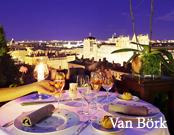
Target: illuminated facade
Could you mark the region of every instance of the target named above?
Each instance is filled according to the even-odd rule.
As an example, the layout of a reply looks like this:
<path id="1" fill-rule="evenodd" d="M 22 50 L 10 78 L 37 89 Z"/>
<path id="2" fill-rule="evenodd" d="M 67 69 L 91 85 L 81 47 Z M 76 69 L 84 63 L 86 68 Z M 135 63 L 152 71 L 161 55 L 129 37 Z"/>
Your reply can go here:
<path id="1" fill-rule="evenodd" d="M 113 36 L 113 37 L 108 39 L 107 41 L 101 42 L 97 41 L 96 38 L 90 36 L 90 37 L 85 38 L 83 44 L 84 44 L 83 51 L 84 58 L 90 58 L 94 57 L 94 60 L 98 61 L 100 59 L 106 58 L 109 62 L 113 62 L 123 64 L 123 62 L 128 60 L 132 55 L 133 54 L 132 52 L 128 52 L 113 54 L 110 53 L 114 51 L 115 50 L 125 48 L 132 48 L 136 49 L 136 45 L 131 43 L 132 42 L 136 42 L 135 35 L 131 40 L 129 36 L 121 36 L 117 37 Z M 148 35 L 139 35 L 137 36 L 139 43 L 144 44 L 149 44 L 149 40 Z"/>

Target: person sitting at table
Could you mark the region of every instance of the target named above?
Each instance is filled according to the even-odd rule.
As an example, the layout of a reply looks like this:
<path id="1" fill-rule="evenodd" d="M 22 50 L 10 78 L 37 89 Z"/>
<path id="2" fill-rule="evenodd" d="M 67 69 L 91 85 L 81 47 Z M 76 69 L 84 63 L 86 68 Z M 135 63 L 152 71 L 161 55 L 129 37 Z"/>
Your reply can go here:
<path id="1" fill-rule="evenodd" d="M 16 87 L 10 88 L 0 88 L 0 102 L 3 102 L 15 99 L 22 96 L 26 95 L 33 92 L 37 92 L 45 94 L 49 94 L 50 95 L 54 93 L 54 89 L 56 89 L 52 86 L 51 86 L 49 82 L 51 81 L 48 80 L 42 80 L 44 81 L 37 82 L 30 84 Z"/>

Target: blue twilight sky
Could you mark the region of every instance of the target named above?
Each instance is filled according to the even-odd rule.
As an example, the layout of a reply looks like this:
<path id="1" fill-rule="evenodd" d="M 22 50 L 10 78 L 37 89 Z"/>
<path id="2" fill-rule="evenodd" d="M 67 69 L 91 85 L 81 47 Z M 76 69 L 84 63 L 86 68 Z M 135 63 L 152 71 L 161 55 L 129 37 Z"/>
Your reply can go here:
<path id="1" fill-rule="evenodd" d="M 81 40 L 85 37 L 90 33 L 98 39 L 106 39 L 112 35 L 113 33 L 132 36 L 132 28 L 130 15 L 129 10 L 129 0 L 0 0 L 0 22 L 4 27 L 8 39 L 14 38 L 16 40 L 41 40 L 50 40 L 54 39 L 63 40 Z M 174 0 L 154 0 L 154 5 L 153 32 L 153 39 L 174 39 Z M 136 32 L 144 34 L 149 33 L 149 26 L 150 4 L 150 0 L 133 0 L 133 6 L 135 15 L 136 25 Z"/>

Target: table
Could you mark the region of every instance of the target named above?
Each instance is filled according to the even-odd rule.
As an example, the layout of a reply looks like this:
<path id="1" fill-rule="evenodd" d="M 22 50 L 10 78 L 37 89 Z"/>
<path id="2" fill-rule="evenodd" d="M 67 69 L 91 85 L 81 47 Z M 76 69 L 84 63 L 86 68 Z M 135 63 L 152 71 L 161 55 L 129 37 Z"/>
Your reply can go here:
<path id="1" fill-rule="evenodd" d="M 167 106 L 166 119 L 168 120 L 169 128 L 174 135 L 173 124 L 174 126 L 174 84 L 173 86 L 174 81 L 174 77 L 164 76 L 163 76 L 160 78 L 141 78 L 124 75 L 118 85 L 120 90 L 121 89 L 123 89 L 119 92 L 124 92 L 124 90 L 130 90 L 130 91 L 138 94 L 142 99 L 147 101 L 148 102 L 153 103 L 154 101 L 155 96 L 160 93 L 168 96 L 168 99 L 166 104 Z"/>
<path id="2" fill-rule="evenodd" d="M 13 120 L 23 112 L 25 112 L 35 110 L 41 107 L 46 105 L 48 103 L 34 105 L 22 106 L 20 103 L 25 100 L 30 99 L 31 96 L 34 96 L 32 95 L 28 95 L 9 102 L 1 107 L 0 110 L 0 125 L 2 125 L 7 122 Z M 128 128 L 124 130 L 124 134 L 127 135 L 157 135 L 155 134 L 162 135 L 169 135 L 169 133 L 168 128 L 154 128 L 150 129 L 144 128 L 143 129 L 137 128 Z M 99 133 L 93 130 L 90 124 L 86 129 L 81 132 L 80 135 L 98 135 Z M 71 111 L 76 112 L 82 108 L 80 107 L 74 107 L 68 106 L 64 104 L 60 104 L 60 107 L 64 109 L 67 109 Z M 96 115 L 99 118 L 101 118 L 105 115 L 110 115 L 109 113 L 105 112 L 101 106 L 100 104 L 99 110 Z M 5 129 L 1 127 L 0 132 L 3 135 L 1 132 L 4 130 L 8 131 L 10 134 L 11 135 L 15 134 L 14 127 L 13 125 Z M 68 133 L 62 133 L 60 134 L 70 135 L 75 131 L 71 131 Z M 165 119 L 162 113 L 160 113 L 159 112 L 158 117 L 161 117 Z M 84 121 L 83 116 L 84 115 L 79 115 L 81 121 Z M 99 95 L 106 94 L 105 92 L 100 92 Z M 68 93 L 66 92 L 63 97 L 67 97 Z M 115 95 L 117 94 L 113 93 L 109 96 L 117 96 Z M 57 106 L 57 103 L 51 103 L 56 106 Z M 120 99 L 116 98 L 115 101 L 116 102 Z M 146 103 L 147 102 L 141 101 L 142 103 Z M 153 106 L 150 104 L 149 104 L 149 105 Z M 75 127 L 78 128 L 78 127 L 79 126 Z"/>

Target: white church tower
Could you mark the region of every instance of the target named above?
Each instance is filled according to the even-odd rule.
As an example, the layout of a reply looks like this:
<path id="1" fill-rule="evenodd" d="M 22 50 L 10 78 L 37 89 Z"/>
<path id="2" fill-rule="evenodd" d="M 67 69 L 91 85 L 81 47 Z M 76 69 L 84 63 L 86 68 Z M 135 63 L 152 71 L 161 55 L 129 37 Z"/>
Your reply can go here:
<path id="1" fill-rule="evenodd" d="M 91 37 L 91 32 L 88 37 L 84 39 L 83 44 L 84 45 L 83 48 L 83 52 L 84 58 L 90 58 L 95 57 L 96 53 L 95 55 L 96 51 L 96 46 L 95 48 L 96 44 L 96 38 L 92 36 Z"/>

